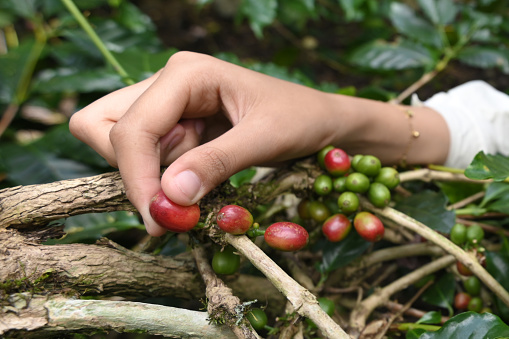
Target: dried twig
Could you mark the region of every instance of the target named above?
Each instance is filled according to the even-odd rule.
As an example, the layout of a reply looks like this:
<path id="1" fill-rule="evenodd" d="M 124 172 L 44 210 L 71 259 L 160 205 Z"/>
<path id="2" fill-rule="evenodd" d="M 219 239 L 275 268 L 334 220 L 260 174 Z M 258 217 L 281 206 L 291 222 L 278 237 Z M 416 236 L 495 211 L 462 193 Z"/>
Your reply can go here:
<path id="1" fill-rule="evenodd" d="M 364 208 L 373 212 L 378 215 L 391 220 L 406 228 L 410 229 L 441 248 L 452 255 L 466 266 L 505 304 L 509 306 L 509 293 L 502 286 L 502 285 L 491 276 L 477 260 L 474 255 L 466 252 L 458 246 L 453 243 L 448 239 L 427 226 L 408 216 L 403 213 L 389 207 L 381 209 L 375 207 L 365 199 L 362 199 L 361 203 Z"/>
<path id="2" fill-rule="evenodd" d="M 308 318 L 314 322 L 326 338 L 343 338 L 348 339 L 350 338 L 320 307 L 314 295 L 300 285 L 294 280 L 275 263 L 257 246 L 246 236 L 236 236 L 229 234 L 225 235 L 226 240 L 242 254 L 270 280 L 279 291 L 285 295 L 296 311 L 300 315 Z"/>
<path id="3" fill-rule="evenodd" d="M 195 246 L 192 251 L 194 257 L 196 261 L 197 267 L 206 285 L 207 310 L 212 321 L 217 322 L 221 324 L 225 323 L 239 339 L 247 338 L 256 339 L 260 338 L 244 316 L 244 310 L 238 297 L 234 296 L 230 288 L 226 286 L 222 280 L 218 278 L 208 261 L 207 256 L 204 250 L 201 246 Z"/>
<path id="4" fill-rule="evenodd" d="M 350 316 L 351 335 L 357 336 L 364 327 L 369 316 L 375 308 L 385 304 L 389 300 L 390 296 L 416 282 L 422 278 L 428 275 L 444 268 L 454 263 L 455 259 L 452 255 L 447 255 L 419 268 L 384 287 L 378 290 L 360 303 L 353 310 Z"/>

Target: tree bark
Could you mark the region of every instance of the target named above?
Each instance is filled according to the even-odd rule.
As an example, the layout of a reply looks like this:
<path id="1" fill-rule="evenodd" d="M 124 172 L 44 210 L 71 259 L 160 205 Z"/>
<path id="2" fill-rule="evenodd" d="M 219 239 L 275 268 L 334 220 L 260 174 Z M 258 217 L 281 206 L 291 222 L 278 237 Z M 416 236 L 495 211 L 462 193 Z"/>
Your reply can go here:
<path id="1" fill-rule="evenodd" d="M 22 295 L 18 294 L 9 298 L 12 306 L 2 307 L 2 321 L 0 321 L 0 336 L 6 335 L 10 337 L 26 338 L 39 337 L 37 338 L 61 337 L 62 333 L 67 332 L 95 333 L 99 330 L 107 331 L 128 332 L 134 331 L 174 338 L 211 339 L 215 338 L 236 339 L 235 335 L 225 326 L 220 327 L 209 324 L 208 313 L 165 306 L 142 303 L 121 301 L 71 299 L 60 296 L 52 297 Z"/>
<path id="2" fill-rule="evenodd" d="M 0 190 L 0 228 L 12 227 L 17 228 L 26 228 L 48 224 L 51 221 L 85 213 L 104 212 L 122 210 L 135 211 L 135 209 L 127 199 L 119 172 L 112 172 L 90 177 L 59 181 L 47 184 L 20 186 Z"/>
<path id="3" fill-rule="evenodd" d="M 22 280 L 26 282 L 26 290 L 35 289 L 53 292 L 73 290 L 80 294 L 93 295 L 99 294 L 103 297 L 121 296 L 125 298 L 164 297 L 169 296 L 193 300 L 203 298 L 205 287 L 198 273 L 192 255 L 188 252 L 173 257 L 157 256 L 133 252 L 105 239 L 94 245 L 79 244 L 61 245 L 40 245 L 13 230 L 0 230 L 0 282 L 4 284 Z M 226 282 L 242 300 L 258 299 L 275 306 L 283 304 L 285 299 L 269 281 L 263 277 L 241 275 Z"/>

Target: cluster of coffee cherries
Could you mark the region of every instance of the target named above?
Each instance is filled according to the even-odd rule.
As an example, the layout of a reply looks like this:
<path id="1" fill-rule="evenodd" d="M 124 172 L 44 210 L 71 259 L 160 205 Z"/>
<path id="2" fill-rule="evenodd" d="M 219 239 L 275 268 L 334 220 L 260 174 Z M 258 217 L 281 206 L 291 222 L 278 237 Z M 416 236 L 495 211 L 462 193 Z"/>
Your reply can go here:
<path id="1" fill-rule="evenodd" d="M 462 277 L 462 282 L 463 288 L 456 293 L 454 300 L 454 306 L 456 310 L 461 311 L 469 310 L 467 311 L 481 312 L 486 311 L 483 301 L 480 296 L 482 285 L 481 281 L 477 278 L 469 268 L 459 261 L 456 261 L 456 267 L 458 272 Z M 484 238 L 485 234 L 483 228 L 475 223 L 469 226 L 460 223 L 456 223 L 452 228 L 450 234 L 450 240 L 457 245 L 465 249 L 474 253 L 476 258 L 481 265 L 485 266 L 486 264 L 483 247 L 481 246 L 481 242 Z"/>
<path id="2" fill-rule="evenodd" d="M 235 235 L 241 235 L 246 234 L 251 237 L 254 237 L 263 235 L 266 243 L 271 247 L 278 250 L 287 252 L 299 250 L 306 246 L 309 240 L 309 234 L 303 227 L 295 223 L 285 221 L 277 222 L 272 224 L 264 230 L 259 228 L 258 223 L 254 223 L 253 215 L 245 208 L 238 205 L 225 205 L 218 213 L 216 219 L 217 226 L 223 231 Z M 234 253 L 233 247 L 227 247 L 222 250 L 215 252 L 212 261 L 212 266 L 215 272 L 219 274 L 233 274 L 238 270 L 240 263 L 240 257 Z"/>
<path id="3" fill-rule="evenodd" d="M 351 231 L 352 219 L 354 227 L 361 237 L 368 241 L 375 242 L 381 239 L 384 233 L 384 227 L 380 219 L 370 212 L 360 210 L 360 204 L 359 195 L 364 195 L 374 206 L 382 208 L 388 205 L 391 200 L 391 191 L 400 183 L 398 171 L 391 167 L 382 167 L 380 160 L 372 155 L 355 155 L 351 159 L 343 149 L 327 146 L 317 154 L 317 162 L 324 171 L 315 180 L 313 186 L 313 196 L 309 199 L 303 199 L 297 208 L 302 219 L 312 219 L 319 223 L 323 223 L 322 228 L 323 233 L 330 242 L 337 242 L 343 240 Z M 338 209 L 338 213 L 331 213 L 333 209 Z M 330 201 L 334 201 L 334 205 L 331 209 Z"/>

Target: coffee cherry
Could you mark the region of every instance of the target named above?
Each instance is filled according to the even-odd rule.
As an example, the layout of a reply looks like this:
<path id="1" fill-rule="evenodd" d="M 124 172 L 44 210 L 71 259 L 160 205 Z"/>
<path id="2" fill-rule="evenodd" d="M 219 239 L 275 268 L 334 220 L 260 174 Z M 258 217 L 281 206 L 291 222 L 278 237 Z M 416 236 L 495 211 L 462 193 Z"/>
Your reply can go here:
<path id="1" fill-rule="evenodd" d="M 471 300 L 471 296 L 469 294 L 462 292 L 460 292 L 456 294 L 454 300 L 454 305 L 455 309 L 460 310 L 466 310 Z"/>
<path id="2" fill-rule="evenodd" d="M 484 231 L 480 225 L 474 224 L 467 228 L 466 233 L 466 239 L 469 244 L 474 245 L 478 245 L 484 238 Z"/>
<path id="3" fill-rule="evenodd" d="M 334 146 L 330 145 L 329 145 L 321 149 L 317 154 L 317 159 L 318 163 L 321 168 L 325 169 L 325 165 L 324 161 L 326 154 L 330 151 L 335 148 Z"/>
<path id="4" fill-rule="evenodd" d="M 302 199 L 297 206 L 297 211 L 300 218 L 305 219 L 303 220 L 311 219 L 310 208 L 310 206 L 311 202 L 307 199 Z"/>
<path id="5" fill-rule="evenodd" d="M 246 315 L 246 316 L 250 323 L 253 328 L 258 331 L 264 329 L 268 322 L 268 319 L 266 314 L 262 309 L 258 308 L 254 308 L 249 311 Z"/>
<path id="6" fill-rule="evenodd" d="M 364 193 L 368 190 L 370 185 L 370 181 L 368 177 L 367 176 L 363 174 L 358 172 L 354 172 L 349 175 L 346 179 L 345 185 L 348 191 L 359 193 Z"/>
<path id="7" fill-rule="evenodd" d="M 378 175 L 380 171 L 381 167 L 381 163 L 379 159 L 377 157 L 370 155 L 365 155 L 360 159 L 356 165 L 356 171 L 364 174 L 369 177 L 374 177 Z"/>
<path id="8" fill-rule="evenodd" d="M 215 273 L 217 274 L 230 275 L 236 273 L 240 266 L 240 256 L 236 255 L 232 247 L 228 247 L 221 251 L 217 251 L 214 255 L 212 261 L 212 267 Z"/>
<path id="9" fill-rule="evenodd" d="M 459 261 L 457 261 L 456 264 L 457 269 L 460 274 L 464 276 L 472 276 L 473 274 L 473 272 L 466 266 L 461 262 Z"/>
<path id="10" fill-rule="evenodd" d="M 351 223 L 349 219 L 343 214 L 335 214 L 327 219 L 324 223 L 322 227 L 322 231 L 328 240 L 332 242 L 338 242 L 344 239 L 349 233 L 351 229 Z"/>
<path id="11" fill-rule="evenodd" d="M 323 202 L 319 201 L 312 201 L 309 205 L 309 211 L 311 218 L 317 222 L 322 222 L 326 220 L 331 214 L 330 210 L 328 208 Z"/>
<path id="12" fill-rule="evenodd" d="M 361 158 L 362 160 L 363 155 L 359 154 L 358 154 L 354 156 L 351 161 L 351 168 L 353 168 L 356 172 L 357 170 L 357 165 L 359 162 Z"/>
<path id="13" fill-rule="evenodd" d="M 475 312 L 480 313 L 483 307 L 483 302 L 481 298 L 479 297 L 472 297 L 469 303 L 468 302 L 467 310 Z"/>
<path id="14" fill-rule="evenodd" d="M 316 194 L 323 196 L 327 195 L 331 193 L 333 189 L 332 184 L 332 180 L 330 176 L 323 174 L 317 177 L 314 182 L 313 187 Z"/>
<path id="15" fill-rule="evenodd" d="M 354 219 L 354 226 L 359 235 L 364 239 L 371 242 L 376 242 L 382 239 L 384 234 L 384 228 L 383 224 L 378 217 L 371 213 L 366 211 L 362 211 L 357 214 Z"/>
<path id="16" fill-rule="evenodd" d="M 342 176 L 344 177 L 339 177 L 334 179 L 333 182 L 333 190 L 336 192 L 341 193 L 345 191 L 346 191 L 346 177 Z"/>
<path id="17" fill-rule="evenodd" d="M 236 205 L 229 205 L 222 207 L 216 218 L 218 227 L 224 231 L 236 235 L 243 234 L 249 230 L 253 223 L 253 217 L 251 213 L 246 209 L 240 206 Z"/>
<path id="18" fill-rule="evenodd" d="M 466 292 L 468 293 L 472 296 L 476 296 L 480 294 L 481 287 L 481 283 L 479 279 L 475 276 L 471 276 L 467 278 L 467 279 L 463 281 L 463 285 Z"/>
<path id="19" fill-rule="evenodd" d="M 450 240 L 455 244 L 459 246 L 463 245 L 466 241 L 466 237 L 467 229 L 465 225 L 458 223 L 456 223 L 452 228 L 450 234 Z"/>
<path id="20" fill-rule="evenodd" d="M 264 235 L 264 238 L 267 244 L 273 248 L 283 251 L 296 251 L 301 249 L 308 244 L 309 237 L 308 232 L 300 225 L 290 222 L 276 222 L 267 228 Z"/>
<path id="21" fill-rule="evenodd" d="M 346 152 L 338 148 L 334 148 L 328 152 L 325 156 L 324 161 L 325 168 L 331 175 L 335 176 L 339 176 L 343 175 L 349 171 L 350 167 L 350 160 Z"/>
<path id="22" fill-rule="evenodd" d="M 196 204 L 189 206 L 182 206 L 175 203 L 166 196 L 161 189 L 151 200 L 149 207 L 150 214 L 157 224 L 173 232 L 180 233 L 186 232 L 192 229 L 198 223 L 200 216 L 200 207 Z"/>
<path id="23" fill-rule="evenodd" d="M 360 202 L 358 197 L 355 193 L 347 191 L 341 194 L 338 199 L 338 205 L 341 210 L 344 214 L 351 214 L 357 211 L 359 207 Z"/>
<path id="24" fill-rule="evenodd" d="M 383 208 L 388 205 L 391 199 L 391 194 L 388 188 L 384 185 L 380 183 L 375 182 L 370 185 L 368 192 L 368 198 L 371 203 L 375 206 L 381 208 Z"/>
<path id="25" fill-rule="evenodd" d="M 378 182 L 384 185 L 390 190 L 391 190 L 398 186 L 400 182 L 400 179 L 399 174 L 397 170 L 391 167 L 381 167 L 380 171 L 376 177 L 375 176 L 374 182 Z"/>

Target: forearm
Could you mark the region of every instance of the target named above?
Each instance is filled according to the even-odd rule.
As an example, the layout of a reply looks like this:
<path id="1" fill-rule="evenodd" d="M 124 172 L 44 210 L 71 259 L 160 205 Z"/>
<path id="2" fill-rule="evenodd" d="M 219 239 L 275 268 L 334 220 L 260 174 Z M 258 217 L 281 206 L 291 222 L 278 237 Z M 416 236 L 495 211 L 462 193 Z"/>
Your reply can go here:
<path id="1" fill-rule="evenodd" d="M 396 105 L 366 99 L 337 95 L 330 95 L 336 113 L 343 126 L 339 131 L 334 140 L 335 145 L 343 148 L 350 154 L 372 154 L 380 158 L 384 164 L 399 164 L 405 157 L 408 164 L 443 164 L 447 157 L 449 149 L 449 129 L 443 117 L 431 108 Z M 414 131 L 418 132 L 418 137 L 413 136 Z M 411 112 L 412 117 L 407 116 Z"/>

